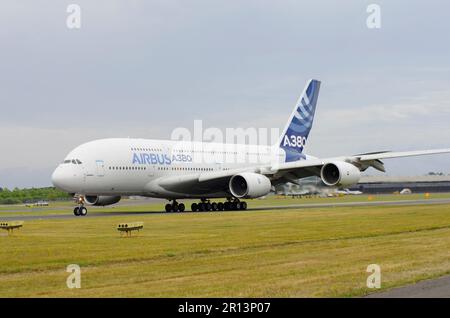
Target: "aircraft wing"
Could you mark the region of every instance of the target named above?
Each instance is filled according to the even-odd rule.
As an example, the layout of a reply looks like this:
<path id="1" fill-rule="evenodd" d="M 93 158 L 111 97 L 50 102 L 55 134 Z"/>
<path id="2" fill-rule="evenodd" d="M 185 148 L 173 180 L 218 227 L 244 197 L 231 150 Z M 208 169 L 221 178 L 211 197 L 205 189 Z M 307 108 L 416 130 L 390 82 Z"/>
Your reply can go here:
<path id="1" fill-rule="evenodd" d="M 371 154 L 365 154 L 359 155 L 359 160 L 361 161 L 376 160 L 394 158 L 406 157 L 415 156 L 430 155 L 437 154 L 450 153 L 450 148 L 447 148 L 443 149 L 426 150 L 416 151 L 394 152 L 386 152 Z"/>
<path id="2" fill-rule="evenodd" d="M 158 185 L 168 190 L 178 192 L 191 193 L 193 189 L 200 192 L 205 191 L 228 191 L 228 183 L 231 177 L 239 173 L 246 172 L 251 172 L 265 175 L 271 180 L 273 185 L 277 185 L 287 182 L 294 182 L 299 179 L 311 176 L 320 176 L 320 172 L 323 165 L 331 162 L 342 161 L 353 164 L 363 171 L 370 167 L 374 168 L 381 171 L 385 171 L 383 163 L 380 159 L 386 159 L 437 154 L 450 153 L 450 148 L 443 149 L 397 152 L 383 152 L 345 156 L 315 159 L 295 161 L 291 162 L 279 163 L 271 165 L 261 165 L 252 167 L 219 171 L 208 172 L 196 174 L 164 177 L 157 180 Z"/>
<path id="3" fill-rule="evenodd" d="M 228 183 L 231 177 L 239 173 L 246 172 L 253 172 L 257 173 L 259 172 L 258 168 L 250 167 L 250 168 L 229 170 L 198 173 L 186 175 L 172 176 L 163 177 L 156 180 L 157 185 L 169 191 L 193 194 L 228 191 Z"/>
<path id="4" fill-rule="evenodd" d="M 265 175 L 271 179 L 273 185 L 281 184 L 287 182 L 294 182 L 298 179 L 310 176 L 320 175 L 320 169 L 325 162 L 321 160 L 305 160 L 297 162 L 287 163 L 283 163 L 279 165 L 259 166 L 221 171 L 207 172 L 196 174 L 163 177 L 155 181 L 157 185 L 167 190 L 176 192 L 193 194 L 197 193 L 213 192 L 228 191 L 228 184 L 231 177 L 237 174 L 245 172 L 251 172 Z"/>
<path id="5" fill-rule="evenodd" d="M 292 177 L 301 178 L 309 175 L 306 174 L 319 176 L 321 167 L 327 163 L 331 162 L 340 161 L 351 163 L 358 167 L 362 171 L 366 170 L 368 167 L 372 167 L 378 170 L 385 172 L 384 165 L 381 159 L 386 159 L 416 156 L 450 153 L 450 148 L 444 149 L 424 150 L 416 151 L 394 152 L 389 152 L 385 151 L 376 153 L 363 154 L 330 158 L 307 160 L 297 161 L 285 163 L 281 163 L 273 166 L 267 171 L 273 171 L 273 180 L 282 179 L 291 179 Z"/>

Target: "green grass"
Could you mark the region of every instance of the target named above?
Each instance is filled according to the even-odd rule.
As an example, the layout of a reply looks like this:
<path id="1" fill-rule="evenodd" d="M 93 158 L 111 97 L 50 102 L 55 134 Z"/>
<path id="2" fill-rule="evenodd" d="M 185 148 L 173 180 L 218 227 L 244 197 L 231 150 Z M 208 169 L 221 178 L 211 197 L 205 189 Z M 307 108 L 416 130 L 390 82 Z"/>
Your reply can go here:
<path id="1" fill-rule="evenodd" d="M 139 215 L 29 221 L 14 237 L 0 236 L 0 297 L 60 296 L 65 297 L 146 296 L 155 297 L 284 297 L 361 296 L 373 291 L 365 287 L 367 276 L 366 267 L 374 262 L 382 267 L 382 289 L 398 286 L 423 279 L 440 276 L 450 272 L 450 205 L 423 206 L 366 207 L 237 212 Z M 122 239 L 114 227 L 118 222 L 145 221 L 145 229 L 137 236 Z M 70 264 L 79 264 L 82 269 L 82 289 L 70 290 L 66 287 L 66 266 Z M 133 211 L 141 207 L 130 207 Z"/>

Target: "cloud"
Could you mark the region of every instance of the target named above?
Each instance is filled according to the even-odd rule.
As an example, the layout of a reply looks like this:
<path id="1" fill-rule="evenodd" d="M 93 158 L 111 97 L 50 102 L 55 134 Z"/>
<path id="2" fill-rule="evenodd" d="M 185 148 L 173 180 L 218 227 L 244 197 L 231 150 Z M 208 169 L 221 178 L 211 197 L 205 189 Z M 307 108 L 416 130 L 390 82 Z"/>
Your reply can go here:
<path id="1" fill-rule="evenodd" d="M 448 57 L 450 42 L 441 39 L 450 29 L 450 23 L 446 16 L 450 5 L 441 1 L 414 2 L 406 1 L 380 1 L 383 21 L 381 30 L 368 30 L 365 25 L 367 2 L 355 0 L 338 4 L 330 0 L 310 2 L 288 1 L 180 1 L 174 0 L 142 1 L 76 1 L 82 7 L 82 29 L 75 31 L 66 29 L 66 6 L 74 1 L 36 0 L 24 5 L 21 1 L 7 0 L 0 5 L 0 40 L 3 46 L 0 61 L 0 150 L 0 184 L 27 186 L 45 183 L 47 174 L 71 149 L 88 140 L 107 137 L 168 138 L 174 127 L 191 127 L 194 119 L 203 119 L 206 127 L 282 127 L 307 79 L 314 77 L 323 81 L 316 118 L 307 149 L 311 153 L 324 156 L 389 148 L 427 148 L 446 144 L 449 133 L 449 108 L 450 66 Z M 416 171 L 414 162 L 405 161 L 403 171 Z M 16 177 L 25 170 L 29 179 Z M 435 170 L 442 164 L 436 161 Z"/>
<path id="2" fill-rule="evenodd" d="M 428 92 L 422 95 L 405 97 L 400 101 L 392 103 L 370 105 L 362 106 L 358 108 L 346 108 L 329 111 L 325 114 L 324 120 L 330 122 L 340 121 L 344 123 L 347 121 L 364 125 L 375 122 L 375 121 L 381 125 L 384 123 L 390 123 L 394 122 L 400 124 L 406 121 L 413 121 L 418 123 L 425 124 L 431 120 L 445 116 L 450 116 L 450 91 L 440 91 L 438 92 Z"/>

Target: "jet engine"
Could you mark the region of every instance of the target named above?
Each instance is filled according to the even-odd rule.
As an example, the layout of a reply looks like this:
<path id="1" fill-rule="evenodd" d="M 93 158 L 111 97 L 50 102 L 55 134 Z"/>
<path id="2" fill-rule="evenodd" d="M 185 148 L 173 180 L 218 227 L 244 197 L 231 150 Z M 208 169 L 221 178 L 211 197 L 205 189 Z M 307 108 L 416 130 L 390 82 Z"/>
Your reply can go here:
<path id="1" fill-rule="evenodd" d="M 229 184 L 229 188 L 232 195 L 237 198 L 256 198 L 267 195 L 271 189 L 271 181 L 265 176 L 260 174 L 250 173 L 242 173 L 235 175 L 230 179 Z"/>
<path id="2" fill-rule="evenodd" d="M 120 201 L 121 197 L 122 196 L 100 196 L 86 195 L 84 198 L 85 202 L 90 205 L 97 206 L 102 206 L 111 205 L 116 203 Z"/>
<path id="3" fill-rule="evenodd" d="M 346 186 L 356 184 L 359 180 L 361 176 L 361 172 L 357 167 L 352 164 L 342 161 L 338 161 L 336 162 L 331 162 L 324 165 L 321 169 L 320 175 L 323 182 L 328 186 Z"/>

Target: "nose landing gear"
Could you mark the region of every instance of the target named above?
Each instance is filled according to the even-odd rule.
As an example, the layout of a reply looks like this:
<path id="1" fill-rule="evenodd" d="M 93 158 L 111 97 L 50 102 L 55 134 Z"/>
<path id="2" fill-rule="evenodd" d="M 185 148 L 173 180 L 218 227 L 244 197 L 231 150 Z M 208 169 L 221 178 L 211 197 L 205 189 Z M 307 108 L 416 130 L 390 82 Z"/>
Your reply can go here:
<path id="1" fill-rule="evenodd" d="M 88 211 L 86 207 L 84 207 L 84 199 L 82 196 L 78 196 L 80 197 L 75 198 L 75 202 L 78 203 L 79 206 L 74 208 L 73 212 L 75 216 L 86 216 Z"/>
<path id="2" fill-rule="evenodd" d="M 79 206 L 81 207 L 75 207 L 73 212 L 75 216 L 86 216 L 87 214 L 87 209 L 83 206 Z"/>

